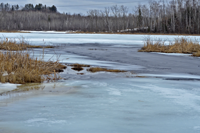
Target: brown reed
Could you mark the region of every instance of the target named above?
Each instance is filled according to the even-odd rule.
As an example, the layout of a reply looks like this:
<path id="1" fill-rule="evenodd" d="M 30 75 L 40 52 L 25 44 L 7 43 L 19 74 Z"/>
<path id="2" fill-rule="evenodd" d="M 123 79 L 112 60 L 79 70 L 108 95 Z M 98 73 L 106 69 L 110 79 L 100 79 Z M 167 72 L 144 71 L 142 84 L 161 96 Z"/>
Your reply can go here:
<path id="1" fill-rule="evenodd" d="M 16 39 L 12 39 L 4 38 L 0 40 L 0 50 L 5 50 L 14 51 L 27 50 L 29 48 L 53 48 L 53 46 L 43 46 L 35 45 L 31 45 L 23 38 L 19 38 L 18 41 Z"/>
<path id="2" fill-rule="evenodd" d="M 4 83 L 7 82 L 20 84 L 29 83 L 40 83 L 46 80 L 51 81 L 59 79 L 58 72 L 61 72 L 64 68 L 65 70 L 66 66 L 59 63 L 59 61 L 51 62 L 53 61 L 44 61 L 41 59 L 35 59 L 32 57 L 30 57 L 30 50 L 26 49 L 32 45 L 26 45 L 28 44 L 23 41 L 22 40 L 19 44 L 15 41 L 11 41 L 6 38 L 1 44 L 0 42 L 0 49 L 3 51 L 0 51 L 0 82 Z"/>
<path id="3" fill-rule="evenodd" d="M 183 38 L 175 38 L 174 42 L 172 44 L 172 42 L 168 45 L 165 44 L 165 41 L 160 40 L 156 41 L 152 41 L 150 38 L 146 38 L 148 39 L 145 39 L 144 46 L 139 50 L 137 51 L 142 52 L 155 52 L 172 53 L 179 53 L 192 54 L 193 56 L 197 56 L 199 55 L 194 53 L 199 53 L 200 49 L 200 46 L 198 41 L 192 41 L 191 39 Z"/>

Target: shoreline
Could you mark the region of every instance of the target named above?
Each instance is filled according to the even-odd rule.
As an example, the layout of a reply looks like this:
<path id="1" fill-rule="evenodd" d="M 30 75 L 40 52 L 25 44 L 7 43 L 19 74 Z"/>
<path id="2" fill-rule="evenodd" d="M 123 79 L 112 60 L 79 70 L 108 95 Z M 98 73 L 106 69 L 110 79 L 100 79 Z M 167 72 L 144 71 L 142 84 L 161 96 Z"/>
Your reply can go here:
<path id="1" fill-rule="evenodd" d="M 24 30 L 20 31 L 14 31 L 16 30 L 12 31 L 6 31 L 2 30 L 4 31 L 0 31 L 0 33 L 27 33 L 42 32 L 52 33 L 54 32 L 66 34 L 113 34 L 128 35 L 165 35 L 180 36 L 200 36 L 200 34 L 185 34 L 179 33 L 181 34 L 177 33 L 142 33 L 138 32 L 132 33 L 129 32 L 125 33 L 121 33 L 115 32 L 117 33 L 105 32 L 85 32 L 69 31 L 28 31 Z"/>

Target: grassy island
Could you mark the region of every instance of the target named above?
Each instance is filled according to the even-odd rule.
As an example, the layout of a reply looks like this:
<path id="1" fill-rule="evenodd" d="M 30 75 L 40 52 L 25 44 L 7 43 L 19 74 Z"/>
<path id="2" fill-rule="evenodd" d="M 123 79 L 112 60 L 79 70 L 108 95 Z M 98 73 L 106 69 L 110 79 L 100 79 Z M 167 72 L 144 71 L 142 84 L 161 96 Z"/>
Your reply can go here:
<path id="1" fill-rule="evenodd" d="M 192 56 L 200 57 L 200 45 L 198 41 L 192 41 L 191 39 L 183 38 L 175 38 L 175 40 L 168 45 L 165 44 L 165 41 L 160 40 L 156 41 L 153 41 L 149 38 L 148 37 L 145 41 L 144 46 L 138 51 L 141 52 L 154 52 L 171 53 L 177 53 L 192 54 Z"/>

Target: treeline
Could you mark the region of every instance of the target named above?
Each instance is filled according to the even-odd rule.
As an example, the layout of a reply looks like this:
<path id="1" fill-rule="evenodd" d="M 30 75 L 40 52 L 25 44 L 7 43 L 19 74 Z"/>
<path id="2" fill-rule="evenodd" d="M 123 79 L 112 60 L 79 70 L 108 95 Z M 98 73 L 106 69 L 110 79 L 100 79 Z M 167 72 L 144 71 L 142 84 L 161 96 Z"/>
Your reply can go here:
<path id="1" fill-rule="evenodd" d="M 18 11 L 38 11 L 49 12 L 47 11 L 53 12 L 57 12 L 57 8 L 54 4 L 52 7 L 45 6 L 47 5 L 43 5 L 40 3 L 41 4 L 36 4 L 35 6 L 32 4 L 25 4 L 25 6 L 23 7 L 19 7 L 18 3 L 17 5 L 11 5 L 7 3 L 8 4 L 1 3 L 0 6 L 0 11 L 3 12 Z"/>
<path id="2" fill-rule="evenodd" d="M 58 12 L 56 6 L 48 7 L 44 6 L 41 4 L 34 6 L 31 4 L 27 4 L 23 7 L 19 9 L 17 5 L 7 6 L 10 4 L 4 4 L 0 8 L 0 30 L 63 30 L 61 31 L 70 30 L 76 30 L 94 32 L 142 32 L 165 33 L 178 33 L 199 34 L 200 30 L 200 0 L 175 0 L 167 1 L 161 0 L 163 1 L 153 1 L 146 5 L 139 5 L 132 10 L 132 12 L 125 6 L 117 6 L 107 7 L 102 10 L 91 10 L 87 12 L 87 15 L 75 14 L 62 14 Z"/>

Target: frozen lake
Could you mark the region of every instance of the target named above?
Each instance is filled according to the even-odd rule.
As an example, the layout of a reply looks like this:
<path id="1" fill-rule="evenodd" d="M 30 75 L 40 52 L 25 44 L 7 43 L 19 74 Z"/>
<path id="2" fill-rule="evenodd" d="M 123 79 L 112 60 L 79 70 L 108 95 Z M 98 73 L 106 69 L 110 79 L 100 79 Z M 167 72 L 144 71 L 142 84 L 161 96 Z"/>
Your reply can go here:
<path id="1" fill-rule="evenodd" d="M 196 75 L 173 73 L 175 74 L 141 74 L 145 77 L 140 78 L 133 74 L 128 72 L 123 74 L 116 74 L 104 73 L 94 74 L 90 73 L 83 75 L 76 75 L 76 73 L 71 73 L 67 70 L 60 75 L 69 80 L 61 80 L 55 83 L 48 83 L 32 85 L 24 85 L 20 86 L 9 84 L 0 84 L 0 93 L 6 90 L 10 91 L 17 88 L 17 90 L 5 93 L 0 96 L 0 132 L 5 133 L 64 133 L 68 132 L 85 133 L 127 133 L 131 132 L 142 133 L 200 133 L 200 80 L 200 76 Z M 40 33 L 35 32 L 31 33 L 2 33 L 3 37 L 14 38 L 21 36 L 21 35 L 29 40 L 34 44 L 54 43 L 58 44 L 61 43 L 80 44 L 91 43 L 108 44 L 112 46 L 118 46 L 122 47 L 132 45 L 143 45 L 143 35 L 107 35 L 85 34 L 68 34 Z M 57 53 L 61 54 L 60 59 L 61 63 L 78 63 L 89 64 L 93 66 L 101 66 L 109 68 L 116 68 L 124 70 L 139 70 L 144 68 L 141 66 L 121 63 L 112 61 L 96 60 L 86 56 L 82 56 L 66 52 L 61 50 Z M 48 50 L 47 50 L 44 60 L 48 60 L 53 55 L 54 51 Z M 184 78 L 188 80 L 164 80 L 167 78 Z M 158 36 L 162 39 L 168 38 L 172 40 L 175 36 Z M 37 49 L 34 54 L 38 57 L 42 51 Z M 30 91 L 23 91 L 23 89 L 30 89 Z M 193 36 L 191 38 L 200 38 Z M 57 58 L 53 57 L 52 60 Z"/>
<path id="2" fill-rule="evenodd" d="M 56 83 L 58 87 L 54 89 L 48 86 L 43 90 L 34 92 L 25 92 L 22 94 L 9 94 L 9 101 L 7 97 L 1 98 L 0 115 L 0 131 L 4 133 L 42 133 L 57 132 L 61 133 L 68 132 L 77 132 L 83 133 L 94 132 L 105 133 L 137 132 L 144 133 L 148 132 L 161 133 L 198 133 L 200 130 L 200 115 L 199 117 L 200 109 L 199 105 L 200 99 L 199 83 L 189 81 L 185 82 L 171 81 L 167 81 L 160 79 L 126 78 L 122 79 L 90 80 L 71 80 L 60 83 Z"/>
<path id="3" fill-rule="evenodd" d="M 27 40 L 32 44 L 36 44 L 36 45 L 40 44 L 43 45 L 47 45 L 53 43 L 61 44 L 65 43 L 78 44 L 93 43 L 118 45 L 118 46 L 133 45 L 143 45 L 143 42 L 144 38 L 149 37 L 149 35 L 130 35 L 110 34 L 68 34 L 61 32 L 32 32 L 30 33 L 0 33 L 0 37 L 14 38 L 16 38 L 14 39 L 23 37 Z M 175 40 L 174 39 L 174 38 L 179 37 L 186 37 L 184 36 L 164 35 L 151 35 L 150 37 L 155 40 L 162 39 L 162 40 L 166 40 L 166 42 Z M 187 37 L 192 39 L 193 40 L 200 40 L 200 36 L 187 36 Z"/>

